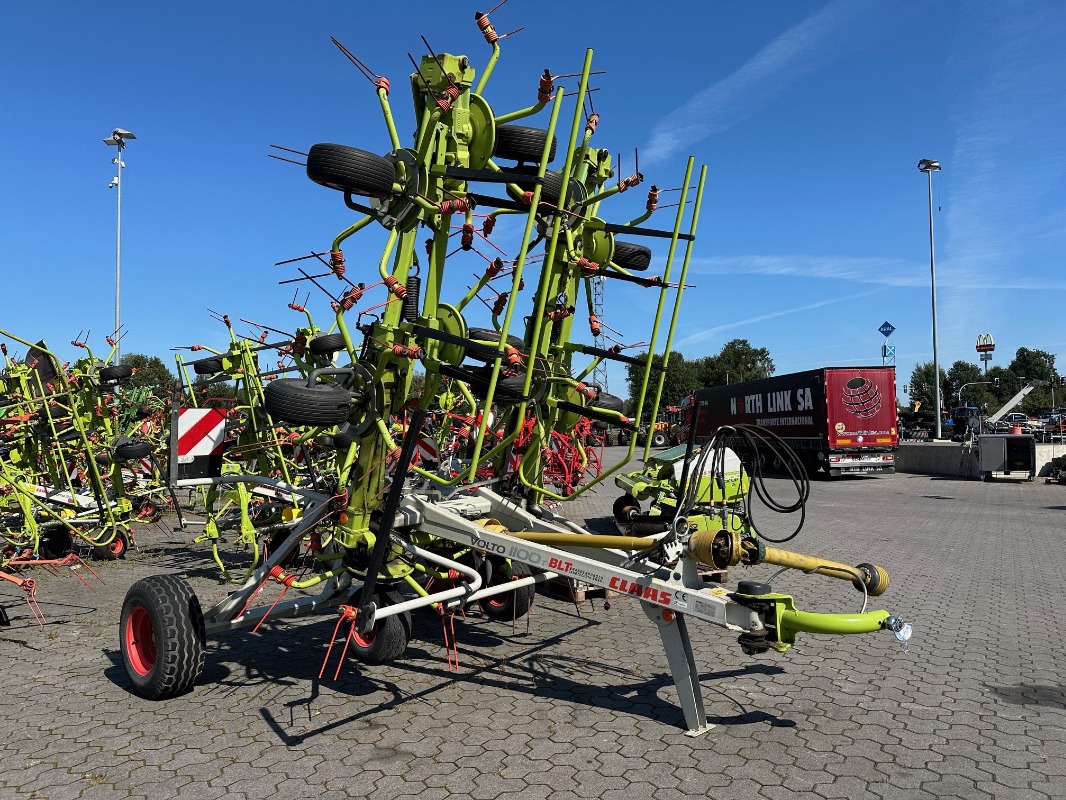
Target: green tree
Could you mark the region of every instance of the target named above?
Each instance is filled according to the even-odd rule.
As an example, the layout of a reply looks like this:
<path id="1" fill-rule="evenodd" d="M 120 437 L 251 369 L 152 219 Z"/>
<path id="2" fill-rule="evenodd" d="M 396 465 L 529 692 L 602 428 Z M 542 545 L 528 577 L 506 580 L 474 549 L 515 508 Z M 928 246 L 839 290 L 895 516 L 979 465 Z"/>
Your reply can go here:
<path id="1" fill-rule="evenodd" d="M 666 405 L 676 405 L 698 385 L 693 362 L 687 361 L 679 352 L 671 352 L 667 367 L 659 409 Z M 629 415 L 635 415 L 636 408 L 644 372 L 644 361 L 647 357 L 647 352 L 636 356 L 641 363 L 627 365 L 627 381 L 629 392 L 627 407 Z M 652 368 L 641 416 L 642 423 L 648 422 L 664 358 L 657 353 L 652 359 Z"/>
<path id="2" fill-rule="evenodd" d="M 153 356 L 148 356 L 138 353 L 125 353 L 118 363 L 129 366 L 135 371 L 129 385 L 137 387 L 149 387 L 156 398 L 163 399 L 170 397 L 176 378 L 160 358 Z"/>
<path id="3" fill-rule="evenodd" d="M 731 384 L 768 377 L 774 374 L 775 366 L 767 348 L 755 348 L 747 339 L 735 339 L 726 343 L 717 355 L 704 357 L 695 362 L 697 384 L 701 386 L 713 386 Z"/>
<path id="4" fill-rule="evenodd" d="M 935 408 L 935 391 L 936 381 L 934 374 L 933 362 L 918 363 L 912 372 L 909 393 L 912 401 L 920 401 L 923 406 L 931 410 Z M 947 382 L 947 374 L 940 368 L 939 373 L 942 409 L 950 408 L 951 402 Z"/>
<path id="5" fill-rule="evenodd" d="M 985 377 L 982 369 L 976 364 L 960 360 L 955 362 L 947 372 L 946 389 L 950 394 L 950 403 L 945 396 L 945 403 L 951 407 L 959 405 L 959 392 L 965 385 L 961 405 L 982 407 L 987 404 L 991 410 L 994 406 L 997 400 L 984 381 L 992 380 Z"/>
<path id="6" fill-rule="evenodd" d="M 1015 357 L 1009 364 L 1008 369 L 1017 379 L 1018 390 L 1028 382 L 1037 381 L 1047 382 L 1048 385 L 1038 386 L 1023 399 L 1019 407 L 1023 412 L 1033 413 L 1042 408 L 1049 408 L 1051 404 L 1050 382 L 1057 379 L 1057 373 L 1055 369 L 1055 356 L 1042 350 L 1022 347 L 1017 350 Z"/>

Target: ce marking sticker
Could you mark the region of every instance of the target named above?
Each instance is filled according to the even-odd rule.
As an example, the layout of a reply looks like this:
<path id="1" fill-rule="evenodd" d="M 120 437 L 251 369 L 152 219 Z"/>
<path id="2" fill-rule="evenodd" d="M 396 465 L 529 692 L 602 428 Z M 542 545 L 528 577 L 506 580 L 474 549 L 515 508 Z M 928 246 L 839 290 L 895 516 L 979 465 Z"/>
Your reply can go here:
<path id="1" fill-rule="evenodd" d="M 674 601 L 673 605 L 679 608 L 688 609 L 688 594 L 684 591 L 678 591 L 674 593 Z"/>

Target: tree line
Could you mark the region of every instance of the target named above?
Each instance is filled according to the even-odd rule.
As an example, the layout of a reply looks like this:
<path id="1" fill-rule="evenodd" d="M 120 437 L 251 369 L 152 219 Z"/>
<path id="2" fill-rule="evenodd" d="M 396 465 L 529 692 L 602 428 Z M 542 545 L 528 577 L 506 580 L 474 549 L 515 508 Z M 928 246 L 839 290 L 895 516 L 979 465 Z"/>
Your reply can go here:
<path id="1" fill-rule="evenodd" d="M 986 407 L 989 414 L 995 413 L 1027 383 L 1035 380 L 1046 382 L 1029 393 L 1021 402 L 1017 409 L 1025 413 L 1033 414 L 1042 409 L 1052 408 L 1052 389 L 1055 393 L 1054 404 L 1066 407 L 1066 387 L 1060 385 L 1061 377 L 1055 366 L 1055 356 L 1042 350 L 1022 347 L 1017 350 L 1014 358 L 1006 367 L 997 365 L 988 369 L 987 374 L 981 366 L 962 360 L 955 361 L 947 371 L 939 370 L 943 409 L 947 410 L 960 405 Z M 909 386 L 909 400 L 921 402 L 923 407 L 931 409 L 935 406 L 933 390 L 934 374 L 932 361 L 916 364 L 911 376 Z"/>
<path id="2" fill-rule="evenodd" d="M 735 339 L 726 343 L 717 354 L 688 361 L 680 352 L 671 352 L 667 362 L 660 409 L 668 405 L 677 405 L 694 389 L 706 386 L 723 385 L 768 377 L 774 374 L 775 366 L 768 349 L 753 347 L 747 339 Z M 646 351 L 635 355 L 640 363 L 627 365 L 627 384 L 629 395 L 626 405 L 627 414 L 635 416 L 644 373 L 644 362 L 648 355 Z M 641 419 L 647 422 L 664 360 L 662 353 L 652 356 L 652 371 L 648 383 Z"/>

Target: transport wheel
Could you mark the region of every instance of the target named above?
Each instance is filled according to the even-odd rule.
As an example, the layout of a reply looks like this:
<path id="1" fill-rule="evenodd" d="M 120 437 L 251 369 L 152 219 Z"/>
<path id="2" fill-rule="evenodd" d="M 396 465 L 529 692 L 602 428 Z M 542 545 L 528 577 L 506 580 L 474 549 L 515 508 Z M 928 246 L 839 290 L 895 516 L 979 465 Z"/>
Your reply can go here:
<path id="1" fill-rule="evenodd" d="M 664 447 L 667 443 L 667 438 L 666 434 L 660 431 L 655 431 L 652 435 L 652 447 Z"/>
<path id="2" fill-rule="evenodd" d="M 314 355 L 331 355 L 334 353 L 345 350 L 346 346 L 342 334 L 325 334 L 312 338 L 308 343 L 308 348 Z"/>
<path id="3" fill-rule="evenodd" d="M 480 608 L 485 615 L 494 620 L 501 621 L 509 621 L 524 617 L 532 606 L 535 595 L 535 583 L 511 591 L 478 600 Z M 492 563 L 493 569 L 489 586 L 495 586 L 509 582 L 513 579 L 529 578 L 532 574 L 529 567 L 521 562 L 505 561 L 493 559 Z"/>
<path id="4" fill-rule="evenodd" d="M 378 619 L 372 629 L 365 634 L 353 631 L 350 646 L 356 659 L 369 665 L 379 665 L 393 662 L 404 653 L 411 637 L 411 618 L 409 612 Z M 382 607 L 400 602 L 402 598 L 398 592 L 389 592 L 383 597 L 377 594 L 374 599 L 376 604 Z"/>
<path id="5" fill-rule="evenodd" d="M 352 394 L 337 384 L 316 384 L 308 387 L 306 380 L 299 378 L 277 379 L 266 386 L 264 395 L 266 409 L 273 419 L 298 425 L 321 426 L 339 425 L 348 419 Z"/>
<path id="6" fill-rule="evenodd" d="M 212 375 L 223 371 L 223 366 L 221 358 L 209 358 L 193 362 L 192 366 L 195 374 L 200 375 Z"/>
<path id="7" fill-rule="evenodd" d="M 129 365 L 123 364 L 109 365 L 101 368 L 98 374 L 102 381 L 117 381 L 129 379 L 133 374 L 132 369 Z"/>
<path id="8" fill-rule="evenodd" d="M 496 142 L 493 154 L 498 158 L 525 162 L 540 163 L 547 135 L 547 130 L 537 128 L 517 125 L 501 125 L 496 128 Z M 555 159 L 557 146 L 557 140 L 553 135 L 548 157 L 548 163 Z"/>
<path id="9" fill-rule="evenodd" d="M 136 693 L 148 699 L 167 699 L 189 691 L 201 674 L 204 666 L 206 637 L 203 617 L 199 602 L 188 583 L 176 575 L 156 575 L 135 582 L 127 592 L 121 611 L 119 642 L 124 664 Z"/>
<path id="10" fill-rule="evenodd" d="M 630 509 L 635 509 L 639 514 L 640 508 L 639 501 L 630 494 L 626 493 L 615 500 L 612 509 L 615 519 L 621 522 L 627 522 L 629 518 Z"/>
<path id="11" fill-rule="evenodd" d="M 128 535 L 123 530 L 119 529 L 111 541 L 106 544 L 94 545 L 92 550 L 94 559 L 105 561 L 113 561 L 121 558 L 125 558 L 129 545 Z"/>
<path id="12" fill-rule="evenodd" d="M 337 144 L 321 143 L 312 146 L 307 156 L 306 173 L 311 180 L 325 187 L 366 196 L 384 198 L 393 193 L 395 174 L 393 164 L 382 156 L 355 148 Z"/>
<path id="13" fill-rule="evenodd" d="M 651 249 L 645 246 L 616 240 L 614 244 L 614 253 L 611 261 L 621 268 L 632 271 L 643 271 L 648 269 L 651 263 Z"/>

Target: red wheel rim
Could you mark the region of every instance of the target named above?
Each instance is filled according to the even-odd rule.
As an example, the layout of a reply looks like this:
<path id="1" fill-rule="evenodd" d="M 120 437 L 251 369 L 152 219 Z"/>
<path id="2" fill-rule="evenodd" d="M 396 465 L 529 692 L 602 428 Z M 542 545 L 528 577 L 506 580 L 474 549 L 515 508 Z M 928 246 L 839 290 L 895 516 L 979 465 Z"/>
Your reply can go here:
<path id="1" fill-rule="evenodd" d="M 368 648 L 373 645 L 377 637 L 377 624 L 366 634 L 362 634 L 356 630 L 353 634 L 353 640 L 358 647 L 364 648 Z"/>
<path id="2" fill-rule="evenodd" d="M 494 608 L 501 608 L 506 605 L 506 601 L 501 599 L 502 595 L 497 595 L 485 599 L 486 604 Z"/>
<path id="3" fill-rule="evenodd" d="M 116 534 L 115 538 L 111 542 L 108 547 L 111 553 L 117 556 L 122 554 L 125 549 L 125 543 L 121 536 Z"/>
<path id="4" fill-rule="evenodd" d="M 156 659 L 156 647 L 153 624 L 150 613 L 142 606 L 133 606 L 127 618 L 124 633 L 127 654 L 130 665 L 136 674 L 140 676 L 147 676 L 154 666 Z"/>

